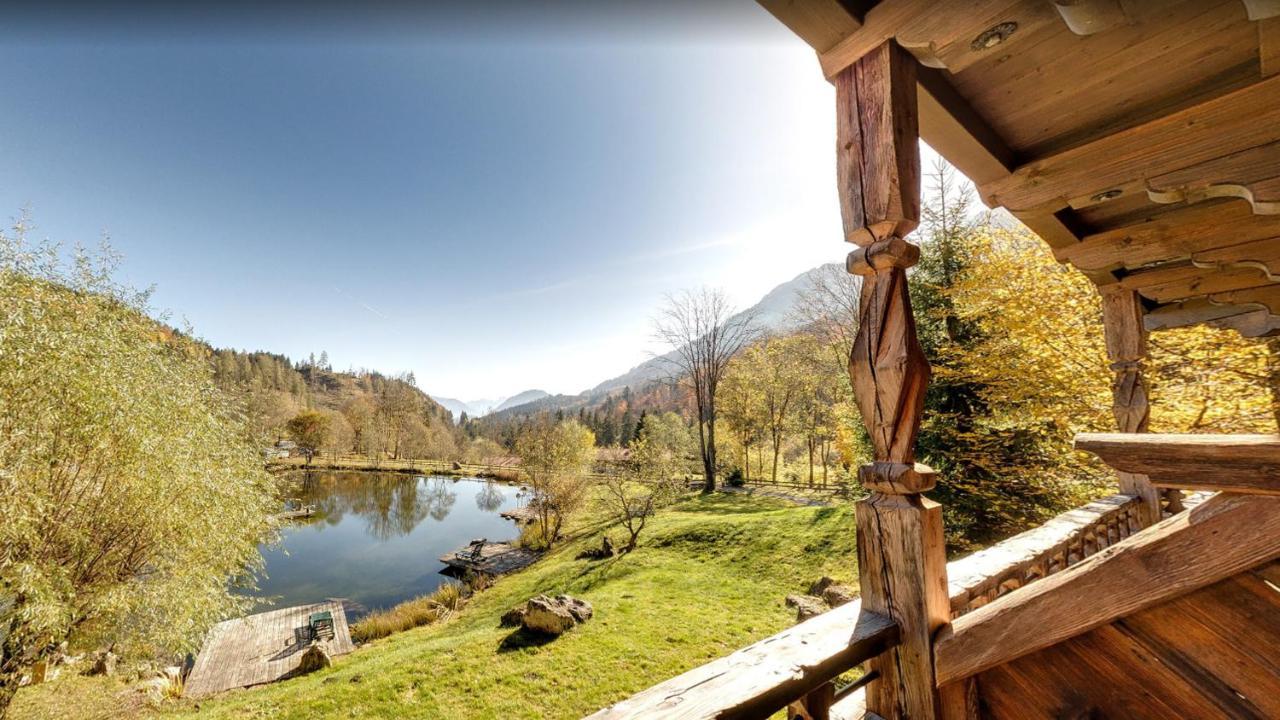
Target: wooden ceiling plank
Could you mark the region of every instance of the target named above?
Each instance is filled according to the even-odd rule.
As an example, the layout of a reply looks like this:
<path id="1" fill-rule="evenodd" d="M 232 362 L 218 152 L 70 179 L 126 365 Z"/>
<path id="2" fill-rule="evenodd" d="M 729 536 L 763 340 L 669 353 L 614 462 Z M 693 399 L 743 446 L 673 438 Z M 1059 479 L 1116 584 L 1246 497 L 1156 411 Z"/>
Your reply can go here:
<path id="1" fill-rule="evenodd" d="M 1176 302 L 1158 306 L 1148 311 L 1143 318 L 1145 328 L 1150 332 L 1224 321 L 1240 316 L 1259 313 L 1270 314 L 1256 305 L 1244 306 L 1214 303 L 1205 298 L 1197 298 L 1183 302 Z"/>
<path id="2" fill-rule="evenodd" d="M 847 3 L 836 0 L 758 0 L 759 4 L 819 53 L 825 52 L 861 27 L 861 22 Z"/>
<path id="3" fill-rule="evenodd" d="M 887 40 L 895 39 L 913 54 L 936 57 L 939 50 L 961 42 L 974 42 L 979 34 L 1003 17 L 1014 17 L 1027 0 L 977 0 L 965 3 L 938 3 L 933 0 L 883 0 L 865 14 L 862 27 L 818 57 L 825 77 L 830 79 Z M 1015 31 L 1009 38 L 1014 38 L 1019 34 Z"/>
<path id="4" fill-rule="evenodd" d="M 1257 33 L 1252 24 L 1243 22 L 1234 0 L 1199 1 L 1189 2 L 1133 4 L 1135 23 L 1090 37 L 1079 37 L 1061 27 L 1038 31 L 1011 52 L 981 63 L 957 77 L 956 86 L 973 104 L 991 116 L 995 127 L 1017 151 L 1031 157 L 1042 157 L 1157 117 L 1256 80 Z"/>
<path id="5" fill-rule="evenodd" d="M 1015 167 L 1015 154 L 955 90 L 942 72 L 935 69 L 922 67 L 918 71 L 918 90 L 917 97 L 921 137 L 973 182 L 978 183 L 1005 176 Z"/>
<path id="6" fill-rule="evenodd" d="M 1168 173 L 1280 139 L 1280 75 L 1197 105 L 1037 161 L 1024 165 L 1005 178 L 980 186 L 980 192 L 989 205 L 1001 205 L 1015 211 L 1059 204 L 1065 206 L 1069 198 L 1102 192 L 1141 178 Z"/>
<path id="7" fill-rule="evenodd" d="M 1248 201 L 1256 214 L 1280 214 L 1280 141 L 1261 145 L 1217 158 L 1192 166 L 1150 178 L 1146 183 L 1148 196 L 1153 202 L 1166 204 L 1182 202 L 1191 203 L 1218 197 L 1236 197 Z"/>
<path id="8" fill-rule="evenodd" d="M 1129 20 L 1119 0 L 1054 0 L 1052 4 L 1068 27 L 1076 35 L 1085 36 L 1092 35 L 1128 23 Z"/>
<path id="9" fill-rule="evenodd" d="M 1194 205 L 1164 213 L 1138 224 L 1085 236 L 1077 245 L 1055 249 L 1055 256 L 1083 270 L 1112 270 L 1123 267 L 1133 270 L 1152 264 L 1190 259 L 1194 254 L 1280 236 L 1280 221 L 1273 216 L 1262 216 L 1239 212 L 1247 205 L 1238 201 L 1209 203 Z"/>
<path id="10" fill-rule="evenodd" d="M 1260 240 L 1232 245 L 1194 253 L 1191 257 L 1191 262 L 1198 267 L 1241 268 L 1247 267 L 1260 269 L 1273 279 L 1280 279 L 1280 238 L 1265 238 Z"/>
<path id="11" fill-rule="evenodd" d="M 1161 268 L 1133 273 L 1102 289 L 1113 289 L 1135 290 L 1145 298 L 1159 302 L 1172 302 L 1229 291 L 1252 288 L 1272 283 L 1266 272 L 1257 268 L 1204 268 L 1189 264 L 1166 268 Z"/>
<path id="12" fill-rule="evenodd" d="M 1263 79 L 1280 73 L 1280 17 L 1271 17 L 1258 22 L 1260 72 Z"/>

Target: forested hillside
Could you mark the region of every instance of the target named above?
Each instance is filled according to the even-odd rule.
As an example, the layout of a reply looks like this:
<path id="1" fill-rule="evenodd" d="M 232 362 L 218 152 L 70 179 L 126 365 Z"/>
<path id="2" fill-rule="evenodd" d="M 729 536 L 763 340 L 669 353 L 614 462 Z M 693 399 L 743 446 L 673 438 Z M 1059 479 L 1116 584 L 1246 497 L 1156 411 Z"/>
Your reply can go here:
<path id="1" fill-rule="evenodd" d="M 419 389 L 412 373 L 390 376 L 367 370 L 334 372 L 325 354 L 296 363 L 286 356 L 264 352 L 244 352 L 227 349 L 211 350 L 217 384 L 243 397 L 255 429 L 267 440 L 284 439 L 289 421 L 310 410 L 323 416 L 326 428 L 320 450 L 421 457 L 450 455 L 453 447 L 452 426 L 449 412 Z"/>

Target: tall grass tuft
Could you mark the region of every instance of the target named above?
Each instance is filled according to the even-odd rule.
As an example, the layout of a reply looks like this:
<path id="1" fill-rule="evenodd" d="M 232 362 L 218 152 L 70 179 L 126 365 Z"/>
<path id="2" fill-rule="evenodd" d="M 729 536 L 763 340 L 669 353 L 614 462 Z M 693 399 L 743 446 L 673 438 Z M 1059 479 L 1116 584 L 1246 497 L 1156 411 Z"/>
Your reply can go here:
<path id="1" fill-rule="evenodd" d="M 354 624 L 351 629 L 352 639 L 358 642 L 366 642 L 385 637 L 397 632 L 446 620 L 465 604 L 466 596 L 462 584 L 446 583 L 430 594 L 406 601 L 386 610 L 371 613 Z"/>

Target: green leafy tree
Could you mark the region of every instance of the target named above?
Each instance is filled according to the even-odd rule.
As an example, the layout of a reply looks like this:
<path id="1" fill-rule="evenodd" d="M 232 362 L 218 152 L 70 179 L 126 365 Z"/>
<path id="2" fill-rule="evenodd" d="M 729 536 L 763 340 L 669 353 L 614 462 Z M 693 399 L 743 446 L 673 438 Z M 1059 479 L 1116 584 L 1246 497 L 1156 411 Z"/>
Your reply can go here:
<path id="1" fill-rule="evenodd" d="M 622 464 L 622 474 L 607 474 L 603 483 L 609 509 L 616 519 L 628 532 L 628 540 L 623 549 L 628 552 L 635 549 L 640 534 L 656 511 L 679 497 L 682 479 L 687 471 L 693 445 L 693 439 L 684 421 L 674 413 L 665 413 L 647 417 L 643 432 L 633 440 L 628 457 Z"/>
<path id="2" fill-rule="evenodd" d="M 27 247 L 23 222 L 11 233 L 0 232 L 0 497 L 0 717 L 4 716 L 23 674 L 66 642 L 81 650 L 109 643 L 126 652 L 157 654 L 191 649 L 210 624 L 248 607 L 252 600 L 234 592 L 233 582 L 261 565 L 258 544 L 270 531 L 273 487 L 242 413 L 214 383 L 208 351 L 146 317 L 146 298 L 112 283 L 110 258 L 98 262 L 79 252 L 68 268 L 53 246 Z"/>
<path id="3" fill-rule="evenodd" d="M 287 432 L 297 444 L 299 448 L 306 456 L 309 465 L 314 455 L 328 443 L 331 430 L 331 419 L 329 415 L 319 411 L 309 410 L 298 414 L 289 420 L 286 426 Z"/>
<path id="4" fill-rule="evenodd" d="M 585 475 L 595 454 L 595 436 L 577 420 L 566 420 L 556 423 L 546 417 L 530 422 L 520 430 L 515 443 L 515 451 L 521 460 L 521 466 L 527 477 L 532 494 L 529 505 L 535 508 L 539 517 L 538 531 L 544 546 L 548 546 L 559 537 L 565 521 L 582 506 L 588 486 Z"/>

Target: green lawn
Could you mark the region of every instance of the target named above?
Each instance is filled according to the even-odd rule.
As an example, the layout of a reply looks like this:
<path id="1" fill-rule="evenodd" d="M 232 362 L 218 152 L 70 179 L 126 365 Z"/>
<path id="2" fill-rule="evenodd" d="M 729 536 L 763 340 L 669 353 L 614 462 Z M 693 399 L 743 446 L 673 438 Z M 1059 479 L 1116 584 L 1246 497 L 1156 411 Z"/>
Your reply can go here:
<path id="1" fill-rule="evenodd" d="M 354 717 L 577 718 L 650 685 L 786 627 L 793 621 L 793 611 L 783 606 L 784 595 L 800 591 L 822 574 L 854 580 L 854 533 L 851 508 L 796 507 L 761 498 L 718 494 L 688 499 L 654 519 L 635 552 L 603 562 L 573 559 L 584 548 L 599 545 L 599 532 L 588 532 L 522 573 L 502 579 L 446 624 L 411 630 L 365 646 L 338 661 L 332 670 L 260 688 L 233 692 L 198 703 L 201 718 L 281 718 Z M 568 593 L 589 600 L 595 607 L 595 619 L 554 641 L 533 645 L 497 622 L 502 612 L 536 594 Z M 167 713 L 191 713 L 195 704 L 168 705 Z"/>

